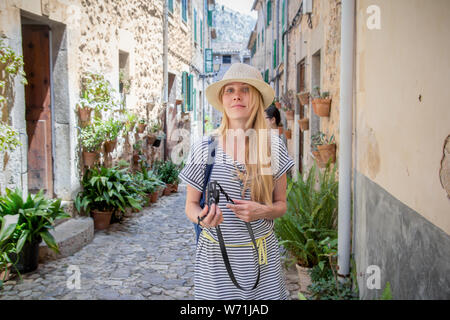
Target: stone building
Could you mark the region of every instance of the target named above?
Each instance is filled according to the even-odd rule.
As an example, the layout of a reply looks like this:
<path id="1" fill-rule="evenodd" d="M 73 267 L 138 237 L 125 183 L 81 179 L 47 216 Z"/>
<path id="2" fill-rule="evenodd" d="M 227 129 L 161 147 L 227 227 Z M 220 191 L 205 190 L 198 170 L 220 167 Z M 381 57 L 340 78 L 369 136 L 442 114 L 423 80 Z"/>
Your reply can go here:
<path id="1" fill-rule="evenodd" d="M 143 152 L 150 164 L 155 159 L 173 159 L 173 150 L 181 156 L 189 150 L 175 149 L 183 137 L 189 146 L 189 132 L 199 126 L 194 123 L 201 117 L 205 100 L 202 87 L 209 81 L 205 76 L 204 51 L 211 46 L 212 21 L 208 19 L 208 8 L 214 1 L 167 0 L 168 9 L 167 34 L 167 56 L 164 49 L 164 1 L 122 0 L 29 0 L 25 1 L 1 0 L 0 5 L 0 36 L 16 53 L 23 56 L 29 85 L 24 87 L 17 78 L 13 82 L 6 107 L 1 110 L 2 119 L 20 133 L 21 147 L 10 153 L 0 155 L 2 166 L 0 181 L 1 190 L 19 188 L 25 195 L 43 188 L 49 197 L 61 198 L 71 214 L 76 215 L 73 205 L 73 200 L 80 189 L 80 181 L 84 168 L 78 136 L 80 125 L 76 108 L 81 98 L 82 78 L 86 72 L 101 74 L 110 83 L 116 98 L 124 102 L 123 109 L 147 123 L 147 129 L 157 121 L 162 125 L 166 137 L 159 148 L 152 147 L 146 143 L 145 134 L 130 133 L 124 137 L 119 137 L 116 148 L 110 156 L 101 158 L 104 163 L 115 164 L 120 159 L 132 163 L 133 145 L 139 140 L 143 140 Z M 167 103 L 165 99 L 164 64 L 168 65 Z M 102 117 L 123 117 L 112 112 L 105 112 Z M 124 80 L 128 85 L 127 90 L 123 89 Z"/>
<path id="2" fill-rule="evenodd" d="M 448 299 L 450 252 L 450 188 L 449 129 L 450 115 L 448 106 L 449 92 L 446 88 L 448 81 L 448 67 L 450 47 L 446 31 L 450 29 L 449 21 L 446 17 L 450 11 L 449 1 L 402 0 L 396 1 L 255 0 L 253 6 L 258 13 L 258 22 L 249 40 L 248 47 L 252 53 L 251 64 L 258 68 L 280 97 L 289 90 L 313 93 L 314 87 L 320 87 L 321 92 L 328 91 L 331 99 L 330 116 L 318 118 L 309 103 L 301 107 L 297 98 L 295 102 L 295 118 L 284 123 L 293 130 L 292 139 L 288 139 L 288 148 L 296 163 L 296 170 L 307 172 L 314 162 L 311 146 L 311 136 L 320 131 L 329 136 L 334 135 L 337 147 L 336 153 L 340 186 L 347 182 L 350 186 L 348 208 L 339 207 L 339 220 L 344 211 L 348 212 L 351 234 L 351 253 L 355 261 L 360 297 L 364 299 L 378 298 L 389 281 L 394 299 Z M 351 34 L 345 33 L 347 43 L 354 40 L 354 51 L 341 45 L 344 23 L 348 31 L 354 23 L 355 31 Z M 297 119 L 309 117 L 309 131 L 299 131 Z M 379 270 L 379 285 L 368 285 L 374 270 Z M 348 164 L 350 175 L 345 177 L 341 169 Z M 411 38 L 412 34 L 421 41 L 419 47 Z M 342 19 L 344 7 L 347 13 L 346 19 Z M 342 249 L 340 257 L 346 254 Z"/>

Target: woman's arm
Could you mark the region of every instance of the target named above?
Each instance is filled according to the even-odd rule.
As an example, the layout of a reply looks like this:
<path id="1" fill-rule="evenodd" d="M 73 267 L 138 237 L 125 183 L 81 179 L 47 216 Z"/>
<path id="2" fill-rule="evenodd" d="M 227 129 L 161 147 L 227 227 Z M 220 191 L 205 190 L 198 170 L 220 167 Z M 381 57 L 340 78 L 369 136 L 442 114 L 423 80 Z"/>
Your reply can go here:
<path id="1" fill-rule="evenodd" d="M 284 215 L 287 209 L 286 200 L 286 187 L 287 183 L 286 172 L 279 179 L 275 181 L 273 196 L 273 203 L 271 206 L 262 204 L 252 201 L 241 200 L 237 200 L 233 199 L 236 204 L 227 204 L 227 207 L 233 211 L 237 216 L 237 217 L 246 222 L 249 222 L 260 219 L 273 219 L 278 218 Z"/>

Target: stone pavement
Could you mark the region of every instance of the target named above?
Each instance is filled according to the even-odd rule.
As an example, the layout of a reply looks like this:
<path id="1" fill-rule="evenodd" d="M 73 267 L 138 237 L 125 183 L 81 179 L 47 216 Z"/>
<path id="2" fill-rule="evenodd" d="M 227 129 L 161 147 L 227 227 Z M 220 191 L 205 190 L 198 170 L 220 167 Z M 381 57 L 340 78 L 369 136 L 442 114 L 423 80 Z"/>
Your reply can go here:
<path id="1" fill-rule="evenodd" d="M 40 264 L 36 271 L 22 275 L 22 283 L 17 277 L 6 282 L 0 292 L 0 300 L 13 299 L 42 299 L 47 300 L 98 299 L 113 300 L 117 299 L 134 300 L 178 300 L 194 298 L 194 263 L 195 251 L 193 226 L 184 213 L 185 197 L 185 187 L 181 185 L 178 193 L 159 198 L 158 202 L 138 213 L 133 213 L 122 222 L 113 224 L 106 231 L 95 231 L 94 240 L 72 256 Z M 292 299 L 297 299 L 298 277 L 295 268 L 286 271 L 287 286 Z"/>

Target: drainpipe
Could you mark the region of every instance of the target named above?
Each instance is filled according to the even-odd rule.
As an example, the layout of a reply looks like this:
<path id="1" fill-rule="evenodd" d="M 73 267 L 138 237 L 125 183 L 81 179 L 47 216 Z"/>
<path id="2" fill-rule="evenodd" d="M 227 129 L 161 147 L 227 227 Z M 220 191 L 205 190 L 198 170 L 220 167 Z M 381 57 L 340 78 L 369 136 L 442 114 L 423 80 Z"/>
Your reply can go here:
<path id="1" fill-rule="evenodd" d="M 355 0 L 342 0 L 341 33 L 341 60 L 340 89 L 340 140 L 339 163 L 338 223 L 338 274 L 342 283 L 349 274 L 350 260 L 351 208 L 352 147 L 352 113 L 353 91 L 354 42 L 355 4 Z"/>
<path id="2" fill-rule="evenodd" d="M 164 123 L 166 130 L 166 134 L 164 146 L 164 160 L 167 156 L 167 140 L 168 142 L 167 136 L 169 135 L 168 128 L 168 5 L 167 0 L 164 0 L 163 9 L 163 68 L 163 106 L 165 110 L 165 116 Z"/>

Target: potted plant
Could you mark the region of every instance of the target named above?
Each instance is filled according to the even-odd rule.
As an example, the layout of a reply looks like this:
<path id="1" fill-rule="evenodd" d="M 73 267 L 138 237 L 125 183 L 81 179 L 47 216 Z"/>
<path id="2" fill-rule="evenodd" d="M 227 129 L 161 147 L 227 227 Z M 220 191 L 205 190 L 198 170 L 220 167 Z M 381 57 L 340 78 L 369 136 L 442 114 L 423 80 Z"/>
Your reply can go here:
<path id="1" fill-rule="evenodd" d="M 0 277 L 0 290 L 4 282 L 10 279 L 10 274 L 11 268 L 15 265 L 15 261 L 11 260 L 11 255 L 15 253 L 16 254 L 20 252 L 21 248 L 17 247 L 17 241 L 13 241 L 11 240 L 14 230 L 15 232 L 19 217 L 19 214 L 9 215 L 0 216 Z"/>
<path id="2" fill-rule="evenodd" d="M 111 168 L 101 167 L 95 167 L 88 170 L 82 180 L 82 184 L 83 190 L 78 193 L 75 202 L 75 206 L 79 213 L 83 211 L 87 214 L 92 213 L 95 229 L 100 230 L 108 228 L 113 214 L 120 218 L 127 208 L 135 208 L 142 211 L 140 203 L 134 198 L 134 194 L 143 195 L 143 192 L 137 188 L 130 176 L 126 172 L 127 168 L 120 169 L 116 166 Z"/>
<path id="3" fill-rule="evenodd" d="M 80 134 L 80 138 L 83 149 L 83 161 L 85 165 L 89 167 L 93 166 L 98 156 L 98 152 L 105 138 L 104 133 L 98 126 L 93 125 L 89 125 L 81 129 Z"/>
<path id="4" fill-rule="evenodd" d="M 289 120 L 293 120 L 294 118 L 294 113 L 293 106 L 294 108 L 293 101 L 293 92 L 292 90 L 288 90 L 286 93 L 281 96 L 281 100 L 283 103 L 283 105 L 282 110 L 285 111 L 286 119 Z"/>
<path id="5" fill-rule="evenodd" d="M 106 121 L 97 124 L 101 129 L 99 130 L 103 131 L 105 151 L 107 153 L 111 153 L 114 149 L 116 145 L 117 141 L 117 137 L 118 137 L 121 130 L 122 130 L 123 124 L 120 120 L 115 120 L 111 118 Z"/>
<path id="6" fill-rule="evenodd" d="M 138 122 L 137 131 L 139 134 L 142 134 L 144 131 L 147 125 L 146 124 L 144 119 L 140 119 Z"/>
<path id="7" fill-rule="evenodd" d="M 137 165 L 140 159 L 142 155 L 143 157 L 142 146 L 143 140 L 137 140 L 133 145 L 133 163 Z"/>
<path id="8" fill-rule="evenodd" d="M 278 97 L 275 97 L 273 102 L 277 109 L 280 109 L 281 107 L 281 102 L 280 102 Z"/>
<path id="9" fill-rule="evenodd" d="M 330 114 L 331 103 L 331 99 L 329 97 L 329 92 L 326 92 L 320 93 L 320 89 L 319 87 L 315 87 L 312 101 L 313 109 L 314 113 L 320 117 L 328 117 Z"/>
<path id="10" fill-rule="evenodd" d="M 77 108 L 79 116 L 81 122 L 89 122 L 91 118 L 91 113 L 92 109 L 88 99 L 88 93 L 86 90 L 83 92 L 83 96 L 80 100 L 77 105 Z"/>
<path id="11" fill-rule="evenodd" d="M 297 97 L 301 106 L 303 106 L 309 104 L 309 99 L 310 95 L 309 92 L 300 92 L 302 93 L 297 93 Z"/>
<path id="12" fill-rule="evenodd" d="M 292 133 L 290 129 L 286 130 L 285 129 L 284 133 L 286 137 L 287 140 L 288 138 L 288 140 L 292 138 Z"/>
<path id="13" fill-rule="evenodd" d="M 158 166 L 157 170 L 157 174 L 159 179 L 166 184 L 166 187 L 164 191 L 164 195 L 168 195 L 172 192 L 177 192 L 178 185 L 179 181 L 178 174 L 179 176 L 179 171 L 178 166 L 174 163 L 169 160 L 165 162 Z"/>
<path id="14" fill-rule="evenodd" d="M 125 127 L 123 132 L 123 136 L 125 136 L 134 129 L 135 126 L 137 122 L 137 117 L 135 114 L 125 111 L 125 116 L 126 118 L 125 123 Z"/>
<path id="15" fill-rule="evenodd" d="M 306 270 L 320 264 L 327 263 L 328 260 L 319 244 L 324 240 L 328 238 L 333 239 L 337 238 L 337 204 L 338 182 L 335 175 L 336 171 L 336 167 L 327 166 L 326 170 L 322 173 L 313 165 L 308 174 L 303 176 L 299 171 L 297 182 L 288 177 L 287 198 L 287 211 L 282 217 L 275 220 L 274 230 L 279 242 L 287 251 L 290 256 L 290 260 L 298 265 L 299 275 L 300 278 L 309 277 L 309 272 L 302 272 L 307 268 Z M 318 186 L 315 185 L 318 180 Z"/>
<path id="16" fill-rule="evenodd" d="M 165 135 L 162 131 L 162 127 L 159 121 L 154 121 L 156 122 L 153 122 L 150 128 L 149 138 L 150 137 L 149 145 L 151 141 L 152 143 L 151 145 L 154 147 L 159 147 L 162 140 L 163 138 L 164 140 Z"/>
<path id="17" fill-rule="evenodd" d="M 69 218 L 69 214 L 65 213 L 61 205 L 61 199 L 49 199 L 44 196 L 44 190 L 42 189 L 35 195 L 29 194 L 25 201 L 23 198 L 22 193 L 17 187 L 14 192 L 6 187 L 6 196 L 0 197 L 0 216 L 13 215 L 19 214 L 18 222 L 13 235 L 13 239 L 17 242 L 16 247 L 17 251 L 10 256 L 12 260 L 18 260 L 15 266 L 19 272 L 29 272 L 33 271 L 38 267 L 39 247 L 40 242 L 44 240 L 48 247 L 59 254 L 59 249 L 54 238 L 48 230 L 53 229 L 55 220 Z"/>
<path id="18" fill-rule="evenodd" d="M 306 131 L 309 130 L 309 118 L 302 118 L 304 119 L 299 119 L 298 121 L 300 128 L 302 131 Z"/>
<path id="19" fill-rule="evenodd" d="M 279 135 L 283 134 L 283 126 L 281 123 L 278 127 L 278 129 Z"/>
<path id="20" fill-rule="evenodd" d="M 336 145 L 334 141 L 334 135 L 332 135 L 329 140 L 326 135 L 322 132 L 318 132 L 318 133 L 312 136 L 312 140 L 313 154 L 318 160 L 318 164 L 321 168 L 325 167 L 326 163 L 330 161 L 331 163 L 335 163 L 336 159 Z"/>

